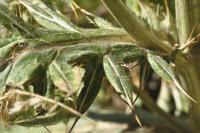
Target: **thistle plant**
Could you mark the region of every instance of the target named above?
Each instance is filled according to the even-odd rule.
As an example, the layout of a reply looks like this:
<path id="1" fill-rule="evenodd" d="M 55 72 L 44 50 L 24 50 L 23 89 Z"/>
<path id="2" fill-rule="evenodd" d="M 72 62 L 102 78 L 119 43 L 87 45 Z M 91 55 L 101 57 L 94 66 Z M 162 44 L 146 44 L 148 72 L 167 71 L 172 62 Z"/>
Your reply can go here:
<path id="1" fill-rule="evenodd" d="M 174 85 L 174 89 L 183 97 L 187 98 L 191 105 L 191 123 L 200 119 L 199 93 L 199 72 L 197 69 L 199 63 L 194 61 L 196 55 L 192 52 L 194 48 L 198 47 L 199 16 L 197 9 L 198 0 L 175 0 L 176 17 L 173 16 L 166 0 L 165 3 L 165 11 L 159 11 L 147 2 L 142 0 L 133 2 L 135 7 L 132 11 L 120 0 L 102 0 L 102 2 L 114 18 L 120 27 L 116 26 L 102 18 L 92 14 L 81 8 L 73 0 L 62 1 L 65 6 L 72 9 L 75 13 L 78 11 L 85 16 L 89 18 L 95 28 L 82 28 L 74 24 L 55 4 L 58 1 L 44 0 L 33 1 L 25 0 L 14 0 L 0 5 L 0 22 L 7 30 L 8 37 L 1 38 L 0 43 L 0 117 L 6 124 L 17 124 L 25 126 L 50 125 L 62 121 L 66 122 L 75 117 L 75 123 L 79 120 L 95 100 L 101 88 L 102 82 L 105 77 L 115 90 L 115 91 L 128 106 L 135 113 L 135 117 L 139 124 L 142 125 L 134 109 L 135 98 L 135 93 L 149 109 L 160 116 L 171 126 L 173 130 L 180 133 L 189 131 L 194 132 L 198 132 L 198 123 L 192 124 L 188 126 L 181 124 L 176 118 L 165 112 L 156 104 L 144 89 L 136 87 L 132 82 L 132 78 L 130 72 L 124 64 L 135 62 L 140 66 L 141 76 L 141 87 L 145 84 L 146 69 L 152 68 L 164 81 Z M 82 78 L 80 84 L 78 76 Z"/>

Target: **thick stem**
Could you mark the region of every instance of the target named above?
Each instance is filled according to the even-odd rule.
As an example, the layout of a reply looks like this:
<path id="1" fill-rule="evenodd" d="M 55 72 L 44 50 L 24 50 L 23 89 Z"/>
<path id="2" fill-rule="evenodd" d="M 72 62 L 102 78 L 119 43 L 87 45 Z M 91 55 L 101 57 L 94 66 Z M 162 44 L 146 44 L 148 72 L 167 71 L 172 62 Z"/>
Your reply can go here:
<path id="1" fill-rule="evenodd" d="M 197 32 L 200 31 L 200 25 L 199 27 L 200 21 L 200 13 L 199 15 L 200 9 L 200 0 L 176 0 L 176 18 L 178 33 L 179 37 L 179 41 L 180 45 L 184 45 L 189 37 L 191 33 L 193 28 L 195 27 L 195 31 L 193 35 L 198 34 Z"/>
<path id="2" fill-rule="evenodd" d="M 122 2 L 121 0 L 102 0 L 104 4 L 105 4 L 107 8 L 116 20 L 120 25 L 122 27 L 133 37 L 135 41 L 136 41 L 142 46 L 146 48 L 153 48 L 159 50 L 163 52 L 170 53 L 172 49 L 168 42 L 167 42 L 161 38 L 161 39 L 157 37 L 155 33 L 150 31 L 141 20 L 138 19 L 135 14 L 128 9 Z"/>
<path id="3" fill-rule="evenodd" d="M 191 8 L 191 1 L 193 0 L 176 0 L 176 18 L 178 33 L 179 41 L 180 45 L 184 45 L 189 37 L 190 34 L 192 30 L 192 26 L 194 26 L 192 20 L 190 16 L 192 12 L 190 6 Z"/>
<path id="4" fill-rule="evenodd" d="M 179 40 L 180 45 L 182 46 L 186 44 L 189 38 L 193 28 L 200 22 L 200 14 L 199 16 L 200 5 L 199 7 L 200 0 L 176 0 L 176 17 L 177 25 Z M 199 65 L 191 62 L 194 62 L 192 61 L 183 61 L 183 57 L 177 58 L 177 63 L 178 69 L 180 69 L 184 79 L 186 83 L 186 85 L 191 96 L 198 102 L 197 104 L 192 102 L 191 103 L 191 110 L 190 115 L 191 113 L 191 119 L 192 125 L 194 128 L 194 132 L 199 132 L 200 128 L 200 122 L 199 124 L 200 118 L 200 77 L 198 73 L 196 65 Z M 198 31 L 197 28 L 193 35 L 194 37 L 196 33 L 197 34 Z"/>

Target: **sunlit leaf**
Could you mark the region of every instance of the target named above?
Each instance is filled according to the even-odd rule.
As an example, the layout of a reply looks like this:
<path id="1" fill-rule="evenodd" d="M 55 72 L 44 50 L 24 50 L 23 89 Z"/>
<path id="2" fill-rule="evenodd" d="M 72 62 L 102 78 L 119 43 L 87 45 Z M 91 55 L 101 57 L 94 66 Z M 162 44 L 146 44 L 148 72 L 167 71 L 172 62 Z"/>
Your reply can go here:
<path id="1" fill-rule="evenodd" d="M 115 90 L 128 105 L 133 109 L 133 91 L 131 81 L 129 75 L 122 66 L 121 66 L 116 62 L 115 61 L 110 55 L 106 55 L 105 57 L 104 55 L 103 64 L 105 73 L 107 78 L 111 84 L 115 89 Z"/>
<path id="2" fill-rule="evenodd" d="M 0 40 L 0 48 L 2 48 L 11 43 L 17 40 L 22 39 L 22 37 L 18 36 L 11 36 L 13 37 L 4 38 Z"/>
<path id="3" fill-rule="evenodd" d="M 121 36 L 119 37 L 127 36 L 127 35 L 124 30 L 118 29 L 85 29 L 84 31 L 84 35 L 76 32 L 65 31 L 49 30 L 39 30 L 35 31 L 35 33 L 39 38 L 44 40 L 48 42 L 57 42 L 66 41 L 64 42 L 70 41 L 83 40 L 85 41 L 87 39 L 102 39 L 106 37 L 106 36 L 115 37 L 115 36 L 117 37 Z M 112 40 L 108 40 L 108 42 L 110 41 Z"/>
<path id="4" fill-rule="evenodd" d="M 112 29 L 116 28 L 113 24 L 102 18 L 94 15 L 90 16 L 88 18 L 91 22 L 92 23 L 98 27 L 102 29 Z"/>
<path id="5" fill-rule="evenodd" d="M 48 8 L 46 9 L 39 8 L 39 7 L 32 4 L 27 1 L 21 0 L 20 1 L 30 12 L 38 23 L 45 27 L 45 28 L 53 30 L 66 30 L 74 32 L 78 32 L 78 31 L 77 27 L 70 22 L 69 19 L 68 19 L 61 14 L 54 11 Z"/>
<path id="6" fill-rule="evenodd" d="M 7 83 L 9 84 L 20 85 L 24 84 L 26 82 L 35 76 L 37 76 L 33 74 L 41 67 L 50 64 L 55 55 L 55 51 L 51 50 L 44 50 L 44 51 L 29 53 L 22 56 L 19 60 L 15 62 L 11 71 L 8 77 Z"/>
<path id="7" fill-rule="evenodd" d="M 24 42 L 25 40 L 21 37 L 15 37 L 11 38 L 3 39 L 0 43 L 0 57 L 1 59 L 5 59 L 11 56 L 11 54 L 16 52 L 18 52 L 14 50 L 17 50 L 17 47 L 20 47 L 20 43 Z"/>
<path id="8" fill-rule="evenodd" d="M 159 56 L 149 53 L 148 52 L 147 57 L 149 62 L 153 70 L 160 76 L 165 80 L 169 82 L 173 82 L 180 91 L 186 96 L 194 102 L 196 102 L 191 96 L 190 97 L 188 93 L 187 95 L 187 92 L 182 88 L 180 84 L 176 78 L 176 76 L 170 64 L 169 64 L 163 59 Z"/>

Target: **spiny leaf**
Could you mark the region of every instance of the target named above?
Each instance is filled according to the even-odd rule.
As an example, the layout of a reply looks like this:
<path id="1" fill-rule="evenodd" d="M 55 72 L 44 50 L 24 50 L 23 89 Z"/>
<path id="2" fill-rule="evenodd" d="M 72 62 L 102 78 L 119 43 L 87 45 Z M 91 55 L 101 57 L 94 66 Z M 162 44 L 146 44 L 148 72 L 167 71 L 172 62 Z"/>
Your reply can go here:
<path id="1" fill-rule="evenodd" d="M 134 113 L 136 121 L 137 121 L 140 126 L 142 126 L 142 125 L 137 115 L 134 110 L 134 106 L 133 105 L 135 101 L 133 101 L 133 90 L 136 90 L 132 87 L 134 87 L 131 82 L 131 80 L 127 71 L 125 71 L 124 67 L 121 66 L 115 62 L 114 58 L 110 55 L 105 55 L 103 61 L 104 70 L 107 78 L 111 84 L 114 88 L 116 92 L 120 94 L 121 98 L 126 102 Z M 136 98 L 137 100 L 137 97 Z"/>
<path id="2" fill-rule="evenodd" d="M 128 35 L 123 31 L 125 30 L 117 29 L 84 29 L 84 31 L 85 35 L 75 32 L 66 31 L 48 30 L 43 30 L 39 29 L 39 30 L 33 32 L 40 38 L 38 39 L 40 39 L 44 40 L 48 42 L 61 42 L 66 41 L 64 42 L 70 41 L 81 40 L 85 41 L 87 39 L 98 39 L 102 37 L 103 38 L 108 37 L 112 37 L 118 36 L 123 37 Z M 109 39 L 108 42 L 110 41 Z"/>
<path id="3" fill-rule="evenodd" d="M 136 45 L 132 45 L 131 43 L 131 45 L 127 45 L 127 47 L 123 47 L 122 44 L 120 47 L 120 45 L 113 48 L 112 55 L 117 61 L 122 62 L 129 63 L 134 61 L 144 56 L 146 52 L 145 50 L 141 48 Z"/>
<path id="4" fill-rule="evenodd" d="M 161 30 L 160 29 L 160 25 L 161 21 L 163 18 L 164 17 L 160 14 L 159 14 L 157 10 L 158 10 L 156 6 L 149 5 L 151 4 L 145 1 L 137 1 L 139 6 L 140 6 L 141 11 L 140 14 L 141 18 L 143 18 L 147 23 L 150 27 L 157 31 Z"/>
<path id="5" fill-rule="evenodd" d="M 37 52 L 27 53 L 23 55 L 15 62 L 11 71 L 8 77 L 7 83 L 17 85 L 21 85 L 23 84 L 32 78 L 33 75 L 37 70 L 40 67 L 50 64 L 54 58 L 56 53 L 55 52 L 54 50 L 49 49 L 47 50 L 39 51 Z"/>
<path id="6" fill-rule="evenodd" d="M 19 40 L 23 38 L 20 36 L 11 36 L 13 37 L 3 38 L 0 40 L 0 48 L 4 47 L 9 44 L 17 40 Z"/>
<path id="7" fill-rule="evenodd" d="M 152 54 L 149 52 L 147 55 L 148 60 L 153 70 L 160 76 L 165 80 L 169 82 L 173 82 L 180 91 L 186 96 L 194 102 L 196 103 L 196 101 L 190 96 L 187 93 L 181 86 L 177 79 L 176 78 L 176 77 L 173 70 L 170 65 L 171 64 L 169 64 L 159 56 Z"/>
<path id="8" fill-rule="evenodd" d="M 86 16 L 87 16 L 90 22 L 102 29 L 112 29 L 116 28 L 114 25 L 104 19 L 89 12 L 84 9 L 81 8 L 77 3 L 72 0 L 70 0 L 66 1 L 70 4 L 67 4 L 74 9 L 74 7 L 80 9 L 81 12 Z M 76 15 L 76 10 L 75 13 Z"/>
<path id="9" fill-rule="evenodd" d="M 39 7 L 34 5 L 27 1 L 21 0 L 20 1 L 30 12 L 38 23 L 45 27 L 45 28 L 53 30 L 66 30 L 74 32 L 78 32 L 78 30 L 76 26 L 71 23 L 73 22 L 71 22 L 61 14 L 54 11 L 49 8 L 45 9 L 45 10 Z"/>
<path id="10" fill-rule="evenodd" d="M 116 27 L 112 24 L 106 20 L 103 19 L 103 18 L 96 16 L 92 14 L 91 14 L 88 18 L 90 22 L 102 29 L 115 29 Z"/>
<path id="11" fill-rule="evenodd" d="M 14 38 L 9 38 L 3 39 L 0 43 L 0 58 L 4 59 L 9 57 L 13 55 L 10 54 L 17 52 L 18 51 L 14 51 L 18 49 L 16 48 L 21 46 L 19 44 L 25 41 L 22 37 L 12 37 Z"/>
<path id="12" fill-rule="evenodd" d="M 122 66 L 121 66 L 117 63 L 115 61 L 110 55 L 105 55 L 103 61 L 104 70 L 107 78 L 111 84 L 115 89 L 116 92 L 120 94 L 121 98 L 133 109 L 133 91 L 131 82 L 130 78 L 128 74 Z"/>
<path id="13" fill-rule="evenodd" d="M 117 28 L 113 26 L 115 25 L 113 25 L 106 20 L 102 19 L 104 18 L 97 17 L 93 19 L 95 20 L 94 21 L 96 25 L 100 28 L 105 29 L 112 29 Z"/>

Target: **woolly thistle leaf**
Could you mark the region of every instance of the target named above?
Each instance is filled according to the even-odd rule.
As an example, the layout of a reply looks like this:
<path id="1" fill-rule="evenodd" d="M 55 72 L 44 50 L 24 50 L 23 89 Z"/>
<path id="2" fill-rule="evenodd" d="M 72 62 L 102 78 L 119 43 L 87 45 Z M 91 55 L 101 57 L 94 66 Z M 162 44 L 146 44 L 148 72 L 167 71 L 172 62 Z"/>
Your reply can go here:
<path id="1" fill-rule="evenodd" d="M 22 85 L 26 82 L 32 78 L 33 78 L 34 74 L 39 68 L 44 66 L 50 64 L 55 56 L 55 51 L 50 49 L 46 50 L 37 52 L 33 52 L 27 53 L 21 56 L 13 65 L 13 67 L 9 75 L 7 80 L 7 84 L 18 85 Z"/>
<path id="2" fill-rule="evenodd" d="M 103 63 L 105 74 L 107 78 L 111 84 L 115 89 L 115 90 L 128 105 L 133 109 L 133 91 L 131 82 L 130 78 L 128 74 L 123 67 L 118 64 L 110 55 L 105 55 L 103 59 Z"/>
<path id="3" fill-rule="evenodd" d="M 169 82 L 173 82 L 180 91 L 186 96 L 194 102 L 196 102 L 191 96 L 190 97 L 188 93 L 187 95 L 187 92 L 182 88 L 180 84 L 176 78 L 175 74 L 173 70 L 170 65 L 171 64 L 169 64 L 159 56 L 149 53 L 148 52 L 147 57 L 149 62 L 153 70 L 160 76 L 165 80 Z"/>
<path id="4" fill-rule="evenodd" d="M 45 28 L 53 30 L 65 30 L 73 32 L 78 32 L 78 31 L 77 27 L 70 22 L 69 19 L 66 18 L 61 14 L 57 12 L 56 12 L 49 8 L 45 9 L 43 9 L 30 3 L 30 2 L 22 0 L 19 1 L 30 11 L 30 12 L 38 23 L 45 27 Z"/>
<path id="5" fill-rule="evenodd" d="M 25 41 L 22 37 L 17 37 L 15 36 L 11 38 L 2 39 L 0 42 L 0 57 L 1 59 L 5 59 L 13 55 L 11 54 L 16 52 L 18 51 L 16 51 L 18 46 L 19 48 L 20 46 L 19 44 Z"/>

